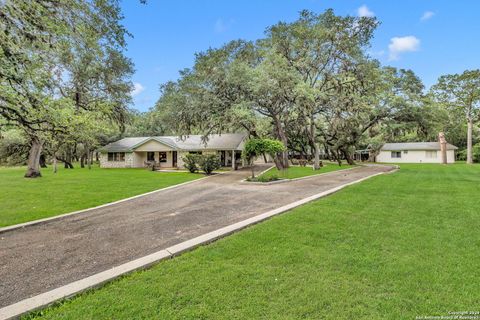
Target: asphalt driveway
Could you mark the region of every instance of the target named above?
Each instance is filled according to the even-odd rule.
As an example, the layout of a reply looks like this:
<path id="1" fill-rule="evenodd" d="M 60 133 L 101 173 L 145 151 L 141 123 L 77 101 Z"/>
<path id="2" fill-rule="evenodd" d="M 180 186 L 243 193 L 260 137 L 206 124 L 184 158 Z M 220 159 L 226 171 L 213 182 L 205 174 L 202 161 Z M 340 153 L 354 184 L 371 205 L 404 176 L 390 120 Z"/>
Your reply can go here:
<path id="1" fill-rule="evenodd" d="M 381 172 L 390 171 L 391 167 L 379 166 L 361 167 L 296 181 L 265 186 L 240 183 L 240 180 L 249 175 L 249 170 L 241 170 L 211 177 L 182 186 L 141 197 L 117 204 L 50 221 L 46 223 L 0 233 L 0 308 L 105 270 L 212 231 L 346 183 Z M 258 170 L 266 169 L 259 165 Z"/>

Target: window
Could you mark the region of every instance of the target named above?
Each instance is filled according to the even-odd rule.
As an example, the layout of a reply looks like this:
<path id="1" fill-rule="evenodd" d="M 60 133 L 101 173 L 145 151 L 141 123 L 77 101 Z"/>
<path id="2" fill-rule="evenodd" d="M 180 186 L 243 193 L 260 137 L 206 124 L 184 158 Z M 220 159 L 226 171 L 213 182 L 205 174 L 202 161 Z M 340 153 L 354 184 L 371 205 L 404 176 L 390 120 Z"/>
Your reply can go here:
<path id="1" fill-rule="evenodd" d="M 163 162 L 163 163 L 167 162 L 167 153 L 165 152 L 159 152 L 159 162 Z"/>
<path id="2" fill-rule="evenodd" d="M 123 152 L 111 152 L 109 153 L 108 154 L 108 161 L 124 161 L 125 159 L 125 153 Z"/>
<path id="3" fill-rule="evenodd" d="M 391 158 L 401 158 L 401 152 L 399 151 L 392 151 L 391 154 Z"/>
<path id="4" fill-rule="evenodd" d="M 156 153 L 152 152 L 147 152 L 147 161 L 153 161 L 155 160 L 154 155 Z"/>
<path id="5" fill-rule="evenodd" d="M 433 159 L 437 158 L 437 151 L 426 151 L 426 158 L 429 159 Z"/>
<path id="6" fill-rule="evenodd" d="M 404 150 L 403 152 L 404 154 L 408 154 L 408 150 Z"/>

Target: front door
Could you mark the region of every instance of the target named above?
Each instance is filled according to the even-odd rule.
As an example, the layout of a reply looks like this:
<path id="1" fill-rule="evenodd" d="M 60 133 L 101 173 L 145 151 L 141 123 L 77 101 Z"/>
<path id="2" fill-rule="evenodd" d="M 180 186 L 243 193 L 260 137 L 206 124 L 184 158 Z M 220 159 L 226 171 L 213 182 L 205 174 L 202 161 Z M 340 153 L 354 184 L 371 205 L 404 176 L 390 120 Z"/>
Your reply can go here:
<path id="1" fill-rule="evenodd" d="M 177 151 L 172 151 L 172 165 L 174 168 L 177 167 Z"/>
<path id="2" fill-rule="evenodd" d="M 224 166 L 226 165 L 226 151 L 221 151 L 221 165 Z"/>

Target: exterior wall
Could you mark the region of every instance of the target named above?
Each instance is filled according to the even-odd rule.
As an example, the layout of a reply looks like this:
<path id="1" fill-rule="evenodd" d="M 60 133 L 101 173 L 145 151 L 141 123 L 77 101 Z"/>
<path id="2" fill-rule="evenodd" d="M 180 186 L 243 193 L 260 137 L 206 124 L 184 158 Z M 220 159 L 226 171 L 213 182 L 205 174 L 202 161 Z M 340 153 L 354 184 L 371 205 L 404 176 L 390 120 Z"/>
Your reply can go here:
<path id="1" fill-rule="evenodd" d="M 132 167 L 141 168 L 145 166 L 145 161 L 147 161 L 147 152 L 145 151 L 140 151 L 142 152 L 135 151 L 133 154 L 133 163 Z M 160 163 L 160 167 L 169 168 L 173 167 L 173 152 L 171 151 L 164 151 L 167 152 L 167 162 L 164 162 Z M 155 152 L 154 156 L 154 160 L 159 163 L 159 152 L 157 151 L 148 151 L 151 152 Z"/>
<path id="2" fill-rule="evenodd" d="M 143 168 L 147 159 L 147 151 L 136 151 L 135 152 L 125 153 L 125 161 L 108 161 L 108 153 L 101 153 L 99 159 L 101 168 Z M 173 168 L 173 151 L 163 150 L 159 151 L 167 151 L 167 162 L 160 163 L 160 167 L 169 168 Z M 182 159 L 185 155 L 189 153 L 188 151 L 177 151 L 177 168 L 184 168 L 184 163 Z M 231 165 L 232 151 L 227 149 L 225 152 L 227 164 L 223 163 L 222 162 L 222 166 L 227 166 Z M 213 150 L 206 150 L 201 152 L 204 154 L 214 154 L 221 158 L 221 151 Z M 157 150 L 148 150 L 148 152 L 155 152 L 155 161 L 159 162 L 159 154 Z M 237 162 L 239 160 L 238 155 L 236 158 Z M 158 145 L 162 145 L 159 142 Z"/>
<path id="3" fill-rule="evenodd" d="M 187 154 L 188 154 L 188 152 L 180 151 L 178 152 L 177 153 L 177 167 L 180 168 L 184 168 L 184 162 L 182 158 Z"/>
<path id="4" fill-rule="evenodd" d="M 134 167 L 134 157 L 133 153 L 129 152 L 131 153 L 125 153 L 125 160 L 123 161 L 108 161 L 108 153 L 101 153 L 99 158 L 100 162 L 100 167 L 103 168 L 129 168 Z"/>
<path id="5" fill-rule="evenodd" d="M 404 153 L 404 151 L 401 151 L 401 158 L 391 158 L 391 151 L 380 151 L 376 158 L 376 162 L 395 163 L 441 163 L 441 154 L 438 149 L 436 158 L 426 158 L 426 151 L 422 150 L 409 150 L 408 153 Z M 455 154 L 454 150 L 447 150 L 447 163 L 455 163 Z"/>
<path id="6" fill-rule="evenodd" d="M 173 155 L 172 151 L 167 151 L 167 161 L 165 162 L 160 163 L 160 167 L 171 168 L 173 167 Z M 159 154 L 157 153 L 155 153 L 155 157 L 156 161 L 159 161 Z M 178 154 L 177 155 L 178 157 Z"/>
<path id="7" fill-rule="evenodd" d="M 141 145 L 136 148 L 135 149 L 136 152 L 149 151 L 151 152 L 156 151 L 170 151 L 174 150 L 170 147 L 159 142 L 154 140 L 151 140 Z"/>
<path id="8" fill-rule="evenodd" d="M 133 167 L 137 168 L 141 168 L 144 167 L 144 164 L 147 158 L 147 156 L 146 152 L 134 152 L 133 155 L 134 160 L 133 163 Z"/>

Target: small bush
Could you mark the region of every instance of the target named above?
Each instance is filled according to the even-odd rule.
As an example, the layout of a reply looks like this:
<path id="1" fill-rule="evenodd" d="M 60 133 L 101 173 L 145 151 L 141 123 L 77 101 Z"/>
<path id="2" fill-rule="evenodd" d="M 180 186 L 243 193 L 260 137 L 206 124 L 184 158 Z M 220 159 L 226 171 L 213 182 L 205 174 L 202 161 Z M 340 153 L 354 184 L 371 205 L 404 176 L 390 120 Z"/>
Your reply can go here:
<path id="1" fill-rule="evenodd" d="M 220 159 L 217 155 L 211 154 L 207 154 L 209 155 L 203 155 L 198 158 L 198 163 L 202 171 L 203 171 L 208 175 L 212 173 L 213 171 L 218 169 L 221 167 L 221 163 Z"/>
<path id="2" fill-rule="evenodd" d="M 276 175 L 272 175 L 268 176 L 261 175 L 261 176 L 253 178 L 251 177 L 249 177 L 245 180 L 252 182 L 264 182 L 262 183 L 268 182 L 280 180 L 282 179 Z"/>
<path id="3" fill-rule="evenodd" d="M 480 144 L 474 144 L 472 148 L 472 160 L 477 163 L 480 162 Z M 465 149 L 463 150 L 461 150 L 456 153 L 456 160 L 461 161 L 466 161 L 467 159 L 467 150 Z"/>
<path id="4" fill-rule="evenodd" d="M 199 169 L 197 164 L 199 160 L 199 155 L 195 154 L 188 154 L 183 157 L 182 158 L 185 168 L 190 171 L 188 172 L 194 173 L 198 172 Z"/>

